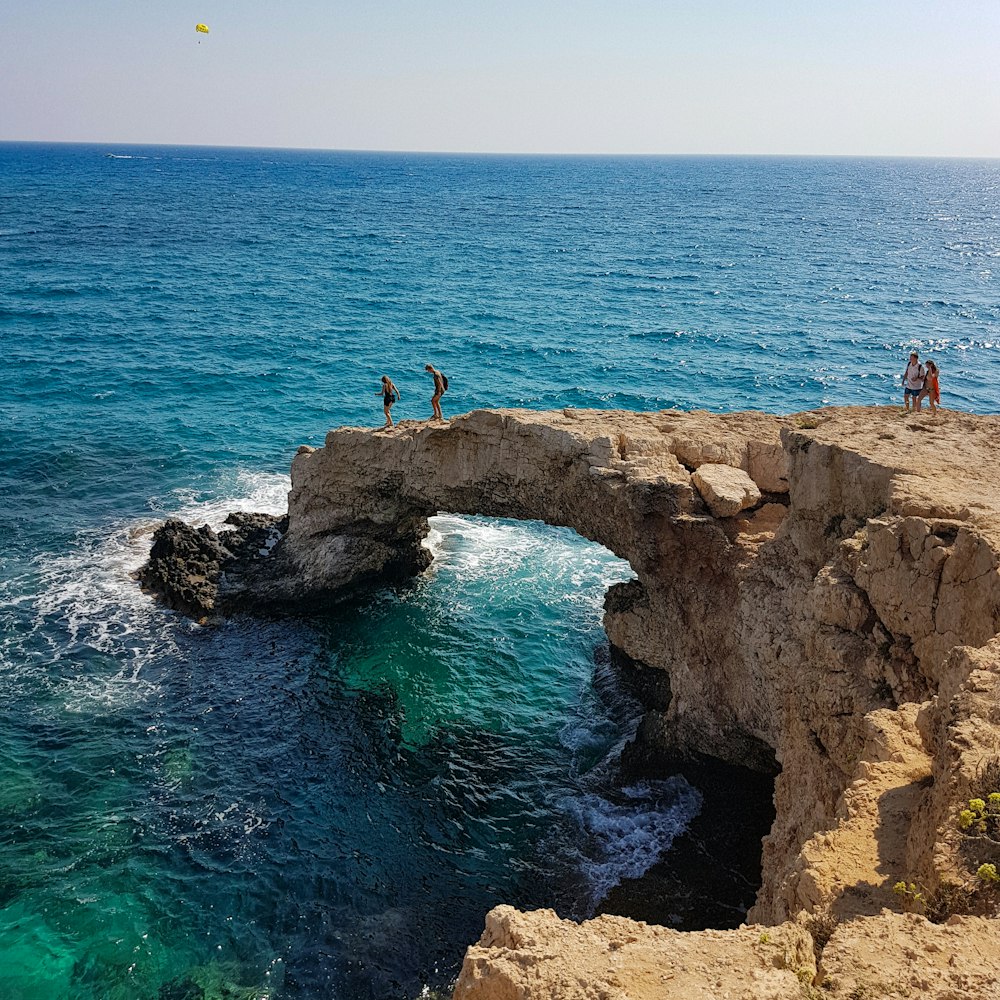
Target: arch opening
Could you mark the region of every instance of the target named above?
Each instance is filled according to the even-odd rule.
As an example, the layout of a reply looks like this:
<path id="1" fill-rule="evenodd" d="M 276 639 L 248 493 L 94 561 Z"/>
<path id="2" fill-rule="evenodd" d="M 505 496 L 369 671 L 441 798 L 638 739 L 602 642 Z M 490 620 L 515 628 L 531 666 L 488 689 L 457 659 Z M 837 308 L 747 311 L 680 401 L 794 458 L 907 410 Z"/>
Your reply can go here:
<path id="1" fill-rule="evenodd" d="M 608 588 L 637 579 L 629 564 L 569 529 L 533 521 L 442 513 L 431 516 L 427 543 L 436 558 L 424 574 L 377 594 L 345 636 L 342 612 L 331 611 L 330 646 L 337 651 L 339 676 L 353 689 L 385 695 L 403 754 L 435 771 L 436 800 L 465 831 L 486 865 L 501 864 L 534 875 L 521 884 L 507 882 L 502 899 L 530 909 L 548 905 L 577 920 L 607 911 L 685 929 L 738 926 L 753 902 L 761 878 L 761 839 L 773 822 L 773 777 L 705 758 L 681 760 L 650 754 L 639 738 L 645 715 L 667 707 L 670 683 L 664 671 L 636 662 L 610 644 L 601 621 Z"/>

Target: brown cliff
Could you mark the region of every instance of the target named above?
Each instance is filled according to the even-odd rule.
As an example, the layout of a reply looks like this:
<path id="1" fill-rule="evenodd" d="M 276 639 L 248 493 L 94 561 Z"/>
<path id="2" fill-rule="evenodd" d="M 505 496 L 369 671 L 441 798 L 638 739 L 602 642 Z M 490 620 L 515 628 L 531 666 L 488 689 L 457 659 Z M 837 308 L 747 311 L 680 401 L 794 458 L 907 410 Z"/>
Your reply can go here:
<path id="1" fill-rule="evenodd" d="M 946 934 L 918 916 L 902 915 L 892 886 L 900 878 L 920 884 L 927 898 L 969 879 L 968 844 L 957 831 L 957 815 L 1000 753 L 1000 482 L 994 458 L 1000 418 L 946 413 L 904 417 L 893 408 L 831 409 L 786 418 L 754 414 L 478 411 L 442 425 L 405 423 L 391 431 L 332 430 L 321 449 L 302 448 L 293 462 L 288 531 L 269 556 L 277 572 L 246 571 L 226 599 L 256 601 L 332 597 L 355 581 L 419 568 L 427 516 L 442 511 L 535 519 L 570 527 L 629 561 L 638 579 L 610 591 L 604 620 L 611 641 L 632 658 L 669 674 L 671 698 L 667 709 L 649 712 L 639 732 L 645 749 L 781 767 L 774 791 L 778 817 L 765 843 L 762 888 L 750 918 L 792 936 L 814 929 L 820 966 L 796 965 L 797 984 L 828 975 L 842 997 L 871 985 L 849 975 L 851 956 L 884 933 L 886 952 L 926 966 L 927 994 L 959 987 L 955 975 L 933 972 L 935 948 L 957 955 L 962 934 Z M 542 957 L 530 967 L 531 990 L 504 965 L 515 943 L 488 929 L 458 985 L 458 996 L 689 996 L 663 980 L 655 991 L 580 992 L 545 986 Z M 783 977 L 749 975 L 733 996 L 790 996 Z M 750 931 L 706 938 L 719 955 L 743 956 Z M 968 936 L 999 942 L 995 922 L 975 917 Z M 548 934 L 573 936 L 551 915 Z M 929 934 L 926 954 L 904 943 Z M 634 924 L 636 940 L 665 936 Z M 605 934 L 605 924 L 586 927 L 587 934 Z"/>

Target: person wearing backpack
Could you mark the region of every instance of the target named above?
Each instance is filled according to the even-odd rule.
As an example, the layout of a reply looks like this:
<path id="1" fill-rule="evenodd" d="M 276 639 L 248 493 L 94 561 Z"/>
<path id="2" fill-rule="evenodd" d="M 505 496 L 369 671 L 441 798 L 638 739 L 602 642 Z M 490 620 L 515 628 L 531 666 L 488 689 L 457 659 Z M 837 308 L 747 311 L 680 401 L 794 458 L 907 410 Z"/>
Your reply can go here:
<path id="1" fill-rule="evenodd" d="M 905 411 L 909 412 L 911 408 L 911 399 L 915 410 L 919 411 L 919 397 L 924 388 L 926 374 L 924 366 L 919 363 L 917 352 L 912 352 L 907 366 L 902 377 L 902 384 L 904 388 L 904 399 Z"/>
<path id="2" fill-rule="evenodd" d="M 431 400 L 433 411 L 431 419 L 444 420 L 440 404 L 440 399 L 443 394 L 448 388 L 448 379 L 443 373 L 436 369 L 430 364 L 425 365 L 425 371 L 432 373 L 434 381 L 434 393 Z"/>

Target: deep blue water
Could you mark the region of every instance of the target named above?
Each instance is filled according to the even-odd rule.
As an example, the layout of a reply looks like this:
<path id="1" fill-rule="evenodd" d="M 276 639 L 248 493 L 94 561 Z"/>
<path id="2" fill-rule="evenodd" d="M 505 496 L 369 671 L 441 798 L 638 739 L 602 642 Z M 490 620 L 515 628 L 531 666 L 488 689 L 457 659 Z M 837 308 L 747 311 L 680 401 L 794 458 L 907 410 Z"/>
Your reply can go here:
<path id="1" fill-rule="evenodd" d="M 0 144 L 0 594 L 0 998 L 215 997 L 406 997 L 450 983 L 488 908 L 501 900 L 586 916 L 613 883 L 656 862 L 698 806 L 698 793 L 678 779 L 621 790 L 609 776 L 636 712 L 596 663 L 603 590 L 629 567 L 558 529 L 444 516 L 435 525 L 436 568 L 408 588 L 377 593 L 320 619 L 195 627 L 138 595 L 128 575 L 143 559 L 151 526 L 168 513 L 218 523 L 228 509 L 281 509 L 293 450 L 339 424 L 381 424 L 378 376 L 388 372 L 403 392 L 397 417 L 429 415 L 428 360 L 450 375 L 445 414 L 483 406 L 761 409 L 788 412 L 829 403 L 898 403 L 898 375 L 911 347 L 939 361 L 944 407 L 1000 411 L 1000 161 L 719 158 L 530 158 Z"/>

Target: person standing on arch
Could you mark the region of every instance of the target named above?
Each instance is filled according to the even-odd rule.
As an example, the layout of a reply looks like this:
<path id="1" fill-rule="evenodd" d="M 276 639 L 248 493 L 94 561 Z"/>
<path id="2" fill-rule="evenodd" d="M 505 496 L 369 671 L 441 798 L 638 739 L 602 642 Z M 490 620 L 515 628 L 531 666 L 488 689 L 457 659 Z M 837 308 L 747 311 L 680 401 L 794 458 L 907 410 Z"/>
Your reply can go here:
<path id="1" fill-rule="evenodd" d="M 392 381 L 388 376 L 384 375 L 381 378 L 381 387 L 377 392 L 383 396 L 385 420 L 385 427 L 390 428 L 394 426 L 390 411 L 395 402 L 401 398 L 399 391 Z"/>
<path id="2" fill-rule="evenodd" d="M 425 371 L 432 373 L 434 381 L 434 393 L 431 400 L 433 411 L 431 419 L 444 420 L 439 400 L 448 387 L 448 381 L 446 376 L 430 364 L 425 364 Z"/>
<path id="3" fill-rule="evenodd" d="M 925 367 L 925 375 L 924 388 L 916 400 L 916 408 L 919 413 L 923 399 L 927 398 L 931 413 L 935 414 L 940 403 L 939 370 L 934 360 L 928 360 Z"/>

